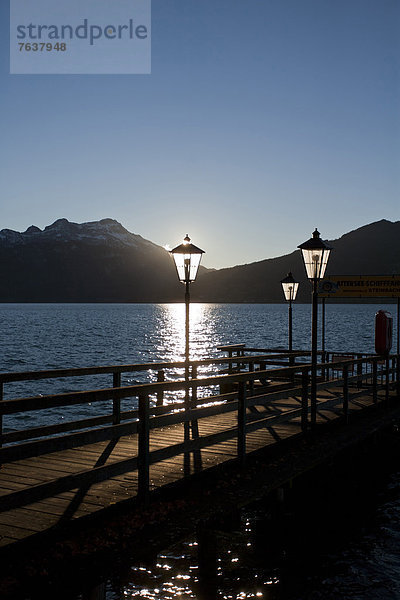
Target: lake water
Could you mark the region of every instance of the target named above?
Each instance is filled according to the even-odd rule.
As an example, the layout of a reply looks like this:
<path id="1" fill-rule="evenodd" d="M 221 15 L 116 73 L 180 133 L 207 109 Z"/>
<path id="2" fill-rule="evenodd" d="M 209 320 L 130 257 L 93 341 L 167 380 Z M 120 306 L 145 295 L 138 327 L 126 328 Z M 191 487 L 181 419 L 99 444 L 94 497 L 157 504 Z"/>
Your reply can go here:
<path id="1" fill-rule="evenodd" d="M 259 530 L 263 531 L 265 516 L 260 506 L 243 513 L 241 524 L 218 543 L 219 561 L 217 598 L 226 600 L 244 598 L 315 600 L 323 599 L 380 600 L 400 598 L 400 474 L 395 470 L 377 479 L 373 489 L 368 489 L 368 510 L 349 534 L 348 522 L 358 513 L 359 497 L 339 499 L 336 507 L 322 494 L 321 501 L 328 511 L 337 512 L 339 506 L 349 504 L 345 530 L 341 529 L 340 518 L 335 536 L 317 540 L 318 549 L 307 562 L 300 548 L 297 556 L 289 544 L 275 557 L 267 557 L 265 542 L 260 541 Z M 1 330 L 0 363 L 3 372 L 176 360 L 184 359 L 184 305 L 173 305 L 13 304 L 0 307 Z M 287 347 L 287 305 L 192 304 L 191 309 L 191 358 L 196 359 L 219 355 L 217 345 L 241 343 L 254 347 Z M 138 598 L 161 600 L 199 598 L 196 585 L 196 540 L 190 539 L 166 551 L 151 565 L 133 564 L 89 594 L 78 598 L 103 598 L 107 600 Z M 378 309 L 389 310 L 395 317 L 396 305 L 344 305 L 326 304 L 326 349 L 331 351 L 374 352 L 374 316 Z M 6 398 L 69 391 L 86 387 L 108 387 L 112 384 L 108 376 L 92 379 L 46 381 L 5 385 Z M 295 349 L 308 349 L 310 345 L 310 306 L 295 304 L 293 308 L 293 344 Z M 54 422 L 69 417 L 59 410 L 50 415 L 23 416 L 4 422 L 7 430 L 35 425 L 35 419 L 49 419 Z M 73 418 L 91 416 L 98 407 L 73 408 Z M 311 520 L 308 535 L 318 531 L 318 523 Z M 125 374 L 122 383 L 131 384 L 133 375 Z"/>
<path id="2" fill-rule="evenodd" d="M 0 354 L 0 369 L 4 372 L 39 370 L 120 364 L 184 360 L 184 304 L 2 304 L 0 308 L 1 335 Z M 287 348 L 288 309 L 286 304 L 191 304 L 190 353 L 192 360 L 218 356 L 217 345 L 244 343 L 250 347 Z M 374 352 L 374 315 L 380 309 L 395 311 L 395 305 L 328 304 L 326 308 L 326 350 L 338 351 Z M 111 387 L 112 375 L 91 377 L 5 384 L 5 398 L 11 398 L 68 392 L 76 390 Z M 101 413 L 105 409 L 102 404 L 91 406 L 74 407 L 71 411 L 56 409 L 45 413 L 38 412 L 4 419 L 5 431 L 22 426 L 37 426 L 44 420 L 48 423 L 87 417 Z M 309 305 L 293 304 L 293 348 L 307 350 L 310 346 L 310 330 L 311 314 Z M 149 374 L 123 374 L 122 386 L 156 379 L 156 371 Z M 203 367 L 198 374 L 205 376 L 216 372 L 214 367 Z M 123 408 L 133 408 L 125 401 Z"/>
<path id="3" fill-rule="evenodd" d="M 0 354 L 0 369 L 4 372 L 39 370 L 121 364 L 145 363 L 184 360 L 184 304 L 2 304 L 0 308 L 1 335 Z M 244 342 L 248 347 L 287 348 L 288 307 L 284 304 L 197 304 L 191 304 L 190 356 L 193 360 L 221 355 L 216 346 Z M 328 304 L 326 308 L 326 350 L 338 351 L 374 352 L 374 316 L 378 309 L 395 310 L 395 305 Z M 112 375 L 5 384 L 4 398 L 24 397 L 108 387 L 112 384 Z M 89 417 L 105 412 L 102 403 L 91 406 L 83 405 L 69 410 L 62 408 L 4 418 L 4 431 L 25 427 Z M 310 305 L 293 304 L 293 348 L 308 349 L 310 345 Z M 122 386 L 156 379 L 157 373 L 145 373 L 123 374 Z M 215 367 L 204 367 L 198 372 L 201 377 L 217 372 Z M 123 401 L 122 408 L 127 410 L 133 407 L 131 402 Z M 183 376 L 180 370 L 174 376 Z"/>
<path id="4" fill-rule="evenodd" d="M 1 341 L 0 367 L 2 371 L 22 371 L 176 360 L 183 360 L 184 344 L 184 304 L 0 304 Z M 287 347 L 288 310 L 286 304 L 191 304 L 190 352 L 192 360 L 218 355 L 217 345 L 245 342 L 249 346 L 266 348 Z M 336 351 L 374 352 L 374 316 L 378 309 L 390 310 L 395 316 L 395 305 L 328 304 L 326 308 L 326 349 Z M 293 346 L 297 349 L 310 349 L 310 305 L 293 305 Z"/>

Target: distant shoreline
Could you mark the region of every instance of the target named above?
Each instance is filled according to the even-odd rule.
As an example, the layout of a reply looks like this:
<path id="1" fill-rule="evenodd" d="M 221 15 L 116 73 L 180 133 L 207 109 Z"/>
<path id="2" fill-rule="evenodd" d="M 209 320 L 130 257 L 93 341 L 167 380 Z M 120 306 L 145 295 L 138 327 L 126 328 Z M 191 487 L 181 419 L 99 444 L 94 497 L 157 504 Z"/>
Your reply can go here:
<path id="1" fill-rule="evenodd" d="M 183 301 L 165 301 L 161 300 L 157 301 L 67 301 L 0 301 L 0 305 L 138 305 L 161 304 L 183 304 Z M 398 298 L 365 298 L 341 299 L 325 298 L 325 304 L 356 304 L 363 305 L 397 304 Z M 241 302 L 235 301 L 216 301 L 192 300 L 190 304 L 207 304 L 230 305 L 286 305 L 286 301 L 275 302 L 267 301 L 245 301 Z M 294 302 L 292 306 L 301 305 L 306 305 L 311 304 L 311 293 L 310 295 L 310 302 Z"/>

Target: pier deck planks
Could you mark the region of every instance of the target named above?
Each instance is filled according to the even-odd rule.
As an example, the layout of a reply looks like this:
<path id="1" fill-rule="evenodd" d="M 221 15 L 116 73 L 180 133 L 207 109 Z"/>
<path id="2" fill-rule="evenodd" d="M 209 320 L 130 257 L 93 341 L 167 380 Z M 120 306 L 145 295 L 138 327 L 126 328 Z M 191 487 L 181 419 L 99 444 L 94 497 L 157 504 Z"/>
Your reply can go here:
<path id="1" fill-rule="evenodd" d="M 0 513 L 0 548 L 54 527 L 61 523 L 88 515 L 121 501 L 136 496 L 138 487 L 137 472 L 129 472 L 100 483 L 63 493 L 23 507 Z M 0 496 L 42 483 L 55 480 L 63 476 L 137 456 L 138 446 L 137 435 L 132 435 L 116 439 L 5 464 L 0 468 Z M 288 413 L 287 420 L 274 425 L 266 423 L 261 428 L 246 435 L 246 451 L 251 452 L 302 432 L 300 417 L 290 417 L 290 411 L 301 408 L 299 396 L 272 401 L 268 406 L 259 405 L 247 410 L 247 422 L 252 422 L 260 418 L 273 417 L 277 414 Z M 183 455 L 150 465 L 150 490 L 184 478 Z M 235 458 L 237 454 L 237 440 L 234 438 L 201 450 L 202 468 L 208 468 Z M 150 451 L 166 447 L 183 442 L 183 424 L 150 430 Z M 237 426 L 237 412 L 231 412 L 198 420 L 199 436 L 214 434 Z M 338 418 L 337 410 L 332 406 L 324 408 L 323 404 L 338 396 L 337 390 L 324 390 L 320 391 L 317 419 L 321 422 Z M 366 394 L 350 401 L 351 410 L 359 410 L 363 407 L 372 404 L 372 397 Z M 191 470 L 194 471 L 194 460 L 191 454 Z"/>

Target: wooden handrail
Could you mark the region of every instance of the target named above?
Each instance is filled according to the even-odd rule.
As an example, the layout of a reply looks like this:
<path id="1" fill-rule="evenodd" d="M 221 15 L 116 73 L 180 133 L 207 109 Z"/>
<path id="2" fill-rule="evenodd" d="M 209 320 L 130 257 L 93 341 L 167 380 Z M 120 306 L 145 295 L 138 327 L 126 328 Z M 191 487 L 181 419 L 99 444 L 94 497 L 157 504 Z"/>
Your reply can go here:
<path id="1" fill-rule="evenodd" d="M 188 383 L 182 380 L 136 384 L 132 386 L 123 386 L 115 388 L 110 388 L 82 391 L 77 391 L 53 395 L 46 395 L 0 401 L 0 414 L 7 415 L 34 410 L 42 410 L 48 408 L 77 405 L 89 402 L 96 402 L 133 397 L 137 397 L 141 394 L 153 395 L 163 391 L 182 391 L 189 385 L 190 389 L 228 383 L 237 383 L 241 381 L 250 381 L 285 376 L 289 377 L 297 372 L 310 371 L 311 363 L 305 363 L 289 367 L 241 372 L 195 379 L 191 379 Z M 344 365 L 368 363 L 372 360 L 379 361 L 380 357 L 369 358 L 349 359 L 336 362 L 319 363 L 318 368 L 337 368 Z"/>
<path id="2" fill-rule="evenodd" d="M 95 375 L 136 372 L 145 371 L 157 371 L 163 369 L 173 369 L 178 368 L 184 370 L 187 365 L 184 361 L 175 361 L 173 362 L 162 362 L 135 364 L 118 365 L 91 367 L 46 370 L 40 371 L 12 372 L 6 372 L 0 373 L 0 383 L 6 383 L 30 380 L 34 380 L 49 379 Z M 214 358 L 189 361 L 189 366 L 205 366 L 215 364 L 238 363 L 238 357 L 218 357 Z M 240 362 L 245 363 L 261 360 L 275 359 L 289 357 L 290 353 L 284 354 L 272 354 L 260 355 L 256 357 L 252 356 L 240 356 Z M 299 356 L 305 355 L 305 353 L 299 352 Z"/>
<path id="3" fill-rule="evenodd" d="M 13 492 L 0 498 L 0 509 L 14 508 L 74 488 L 83 483 L 91 484 L 138 468 L 139 480 L 138 496 L 145 501 L 149 491 L 149 471 L 150 465 L 168 458 L 205 448 L 229 439 L 237 438 L 237 458 L 243 464 L 246 456 L 246 433 L 289 419 L 301 417 L 302 431 L 306 434 L 308 426 L 308 395 L 310 363 L 277 369 L 267 369 L 193 379 L 187 381 L 166 381 L 37 397 L 0 401 L 0 414 L 12 414 L 28 410 L 33 410 L 132 397 L 139 398 L 138 410 L 131 412 L 131 419 L 119 424 L 112 424 L 59 436 L 7 446 L 0 449 L 0 460 L 7 462 L 116 438 L 138 433 L 138 451 L 137 456 L 102 467 L 63 477 L 50 483 L 44 483 L 29 489 Z M 389 360 L 379 366 L 380 357 L 372 356 L 318 364 L 319 369 L 343 367 L 343 378 L 318 382 L 318 389 L 330 386 L 343 387 L 342 395 L 326 402 L 324 406 L 342 403 L 342 413 L 346 421 L 349 416 L 349 400 L 364 392 L 356 391 L 350 395 L 349 383 L 369 378 L 373 380 L 373 401 L 377 402 L 378 376 L 382 376 L 379 386 L 385 388 L 385 398 L 387 403 L 390 374 L 397 382 L 399 374 L 399 355 L 392 355 Z M 212 416 L 228 412 L 237 412 L 238 425 L 213 434 L 209 434 L 156 450 L 150 450 L 150 430 Z M 172 408 L 161 406 L 150 407 L 149 396 L 164 391 L 196 390 L 202 387 L 209 387 L 228 382 L 237 384 L 236 393 L 227 395 L 230 399 L 222 404 L 194 406 L 176 413 L 176 403 Z M 292 395 L 299 395 L 301 399 L 295 408 L 283 413 L 274 412 L 257 416 L 247 413 L 247 409 L 257 405 L 266 405 L 273 399 L 284 398 Z M 295 373 L 302 375 L 298 387 L 274 391 L 265 386 L 259 388 L 259 393 L 247 383 L 260 379 L 282 375 L 288 378 Z M 351 364 L 372 365 L 370 371 L 350 376 L 348 370 Z M 214 398 L 221 398 L 221 395 L 207 397 L 207 402 L 212 403 Z M 250 357 L 251 362 L 257 362 L 258 357 Z M 113 417 L 110 413 L 110 423 Z"/>

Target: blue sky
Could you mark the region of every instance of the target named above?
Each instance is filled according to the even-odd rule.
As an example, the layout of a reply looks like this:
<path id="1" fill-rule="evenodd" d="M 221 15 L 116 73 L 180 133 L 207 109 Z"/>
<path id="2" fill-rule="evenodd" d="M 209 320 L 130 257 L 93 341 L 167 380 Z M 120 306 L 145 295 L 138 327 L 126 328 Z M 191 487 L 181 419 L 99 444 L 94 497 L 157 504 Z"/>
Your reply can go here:
<path id="1" fill-rule="evenodd" d="M 0 182 L 1 212 L 0 227 L 24 231 L 31 223 L 43 228 L 61 216 L 78 223 L 109 217 L 119 220 L 127 229 L 161 245 L 176 245 L 186 233 L 205 251 L 204 264 L 210 267 L 232 266 L 289 253 L 309 237 L 316 226 L 324 239 L 333 239 L 364 224 L 384 218 L 394 221 L 400 219 L 400 95 L 399 74 L 400 52 L 400 1 L 388 0 L 152 0 L 152 75 L 9 75 L 9 2 L 0 0 Z"/>

